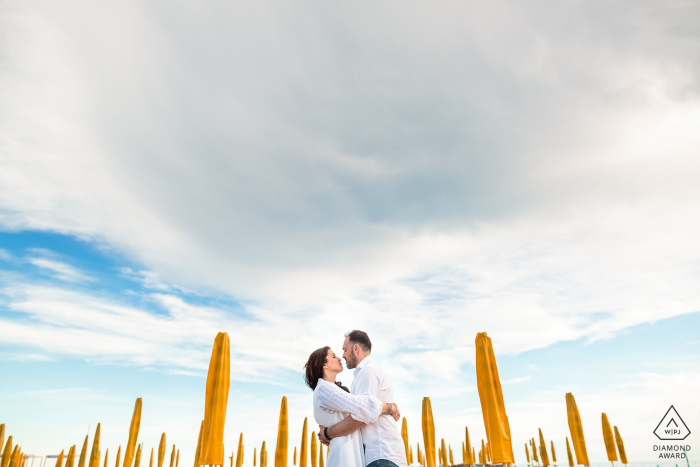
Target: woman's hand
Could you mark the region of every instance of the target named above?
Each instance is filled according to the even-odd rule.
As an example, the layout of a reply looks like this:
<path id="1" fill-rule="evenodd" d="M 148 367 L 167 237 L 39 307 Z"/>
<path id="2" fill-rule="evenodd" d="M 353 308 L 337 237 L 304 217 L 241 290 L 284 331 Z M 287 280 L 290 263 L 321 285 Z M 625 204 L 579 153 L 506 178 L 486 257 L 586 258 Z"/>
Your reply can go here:
<path id="1" fill-rule="evenodd" d="M 400 418 L 400 412 L 397 405 L 394 403 L 383 403 L 382 414 L 391 415 L 397 422 Z"/>

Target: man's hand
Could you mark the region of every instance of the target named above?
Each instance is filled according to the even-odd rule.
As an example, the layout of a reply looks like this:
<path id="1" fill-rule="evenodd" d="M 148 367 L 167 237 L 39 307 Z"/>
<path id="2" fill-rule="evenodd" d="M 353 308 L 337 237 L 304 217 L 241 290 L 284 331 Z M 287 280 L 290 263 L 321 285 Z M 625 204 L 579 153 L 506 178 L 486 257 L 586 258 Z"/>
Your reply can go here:
<path id="1" fill-rule="evenodd" d="M 321 425 L 319 425 L 319 430 L 318 435 L 317 435 L 320 442 L 324 445 L 328 446 L 330 442 L 331 441 L 327 439 L 324 434 L 325 427 Z"/>

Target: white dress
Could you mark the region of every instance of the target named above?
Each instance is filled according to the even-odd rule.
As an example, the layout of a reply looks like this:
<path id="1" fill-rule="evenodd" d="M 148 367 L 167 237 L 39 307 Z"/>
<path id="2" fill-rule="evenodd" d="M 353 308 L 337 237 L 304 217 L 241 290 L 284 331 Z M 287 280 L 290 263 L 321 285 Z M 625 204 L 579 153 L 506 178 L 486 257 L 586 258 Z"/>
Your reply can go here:
<path id="1" fill-rule="evenodd" d="M 319 379 L 313 398 L 315 420 L 320 425 L 327 427 L 335 425 L 351 414 L 354 419 L 367 423 L 374 423 L 381 414 L 383 403 L 376 397 L 369 395 L 354 395 L 344 391 L 334 383 Z M 349 435 L 335 438 L 330 441 L 330 447 L 326 463 L 326 467 L 365 467 L 364 456 L 364 449 L 361 436 L 361 430 L 357 430 Z"/>

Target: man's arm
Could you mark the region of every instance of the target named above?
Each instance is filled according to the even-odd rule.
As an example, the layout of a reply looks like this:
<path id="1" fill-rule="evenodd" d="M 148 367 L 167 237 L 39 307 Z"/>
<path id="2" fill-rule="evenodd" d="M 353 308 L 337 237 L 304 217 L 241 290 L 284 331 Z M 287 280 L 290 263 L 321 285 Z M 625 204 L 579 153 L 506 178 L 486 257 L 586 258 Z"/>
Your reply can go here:
<path id="1" fill-rule="evenodd" d="M 346 436 L 354 432 L 363 426 L 364 423 L 356 420 L 349 416 L 340 422 L 328 428 L 328 435 L 332 438 Z M 324 428 L 326 428 L 319 424 L 319 433 L 318 435 L 320 440 L 323 444 L 327 444 L 329 440 L 325 437 Z"/>

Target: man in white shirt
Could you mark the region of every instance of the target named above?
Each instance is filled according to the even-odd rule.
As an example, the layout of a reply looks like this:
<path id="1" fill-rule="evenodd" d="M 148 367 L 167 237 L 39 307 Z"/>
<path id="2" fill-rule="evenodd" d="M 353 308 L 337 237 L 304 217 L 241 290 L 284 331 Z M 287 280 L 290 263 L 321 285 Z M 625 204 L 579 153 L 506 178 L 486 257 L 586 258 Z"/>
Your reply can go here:
<path id="1" fill-rule="evenodd" d="M 380 415 L 376 422 L 366 424 L 349 416 L 342 421 L 330 427 L 319 426 L 319 439 L 325 444 L 332 438 L 347 435 L 361 428 L 362 439 L 365 449 L 365 467 L 406 467 L 407 463 L 405 447 L 395 420 L 390 415 Z M 371 342 L 366 332 L 355 330 L 346 334 L 343 346 L 343 355 L 348 369 L 355 369 L 354 378 L 351 388 L 351 394 L 363 395 L 367 394 L 377 397 L 380 401 L 394 404 L 394 396 L 393 387 L 386 372 L 371 357 Z"/>

